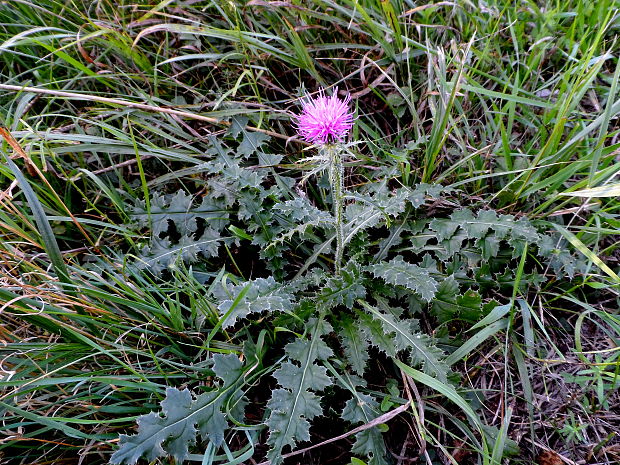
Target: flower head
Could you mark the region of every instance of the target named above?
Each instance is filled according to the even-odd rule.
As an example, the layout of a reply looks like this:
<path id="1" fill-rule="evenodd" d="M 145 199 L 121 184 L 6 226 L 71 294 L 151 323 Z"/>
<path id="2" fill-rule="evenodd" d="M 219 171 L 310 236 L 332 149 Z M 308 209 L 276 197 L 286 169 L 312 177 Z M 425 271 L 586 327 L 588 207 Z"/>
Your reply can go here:
<path id="1" fill-rule="evenodd" d="M 354 118 L 353 113 L 349 110 L 350 96 L 347 95 L 344 100 L 337 97 L 337 88 L 332 96 L 325 96 L 324 91 L 321 89 L 317 98 L 309 98 L 302 102 L 302 110 L 301 114 L 295 117 L 297 129 L 300 136 L 305 140 L 314 144 L 326 144 L 332 142 L 341 142 L 346 136 L 353 126 Z"/>

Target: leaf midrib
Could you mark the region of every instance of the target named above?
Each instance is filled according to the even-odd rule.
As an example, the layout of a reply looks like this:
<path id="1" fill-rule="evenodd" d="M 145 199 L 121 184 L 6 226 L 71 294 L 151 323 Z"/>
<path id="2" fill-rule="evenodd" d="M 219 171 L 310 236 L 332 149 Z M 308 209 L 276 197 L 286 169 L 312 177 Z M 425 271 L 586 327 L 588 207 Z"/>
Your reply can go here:
<path id="1" fill-rule="evenodd" d="M 205 405 L 192 412 L 188 415 L 165 426 L 142 440 L 138 445 L 141 446 L 152 438 L 179 424 L 183 422 L 189 422 L 194 417 L 206 409 L 215 405 L 215 403 L 237 384 L 238 380 L 242 377 L 241 373 L 234 382 L 227 387 L 217 390 L 217 394 L 214 398 Z M 201 396 L 215 393 L 216 391 L 213 391 L 203 394 L 196 399 L 192 399 L 192 404 L 196 403 Z M 117 453 L 122 450 L 123 445 L 115 452 Z M 172 435 L 167 434 L 164 440 Z M 135 437 L 140 437 L 139 432 Z M 143 451 L 141 451 L 139 456 L 142 456 Z M 135 449 L 135 447 L 128 449 L 130 450 Z M 117 463 L 122 463 L 122 459 L 121 462 L 114 462 Z M 190 404 L 190 410 L 192 407 Z"/>
<path id="2" fill-rule="evenodd" d="M 314 331 L 312 337 L 302 373 L 301 379 L 299 385 L 298 383 L 299 389 L 297 391 L 291 412 L 284 433 L 281 438 L 281 440 L 286 438 L 294 417 L 294 413 L 298 404 L 299 397 L 301 396 L 302 390 L 305 380 L 308 368 L 313 362 L 311 359 L 316 340 L 321 338 L 316 335 L 319 331 L 323 316 L 321 316 L 318 321 Z"/>
<path id="3" fill-rule="evenodd" d="M 431 357 L 429 353 L 421 348 L 415 341 L 415 339 L 411 339 L 408 334 L 400 330 L 397 326 L 387 319 L 382 314 L 372 307 L 368 306 L 368 308 L 383 321 L 387 323 L 391 327 L 398 333 L 402 335 L 411 342 L 411 345 L 417 348 L 418 352 L 423 353 L 425 358 L 435 369 L 435 373 L 439 376 L 443 371 L 439 365 L 439 361 L 434 362 L 434 357 Z"/>

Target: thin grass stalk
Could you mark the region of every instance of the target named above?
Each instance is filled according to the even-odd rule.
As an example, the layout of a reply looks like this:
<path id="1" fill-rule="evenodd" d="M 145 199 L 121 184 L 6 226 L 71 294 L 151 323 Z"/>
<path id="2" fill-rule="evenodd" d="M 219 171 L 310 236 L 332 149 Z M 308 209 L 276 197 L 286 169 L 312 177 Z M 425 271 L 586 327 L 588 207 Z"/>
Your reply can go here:
<path id="1" fill-rule="evenodd" d="M 618 82 L 620 79 L 620 60 L 618 60 L 611 84 L 604 113 L 603 114 L 603 120 L 599 130 L 599 138 L 596 150 L 594 151 L 592 161 L 590 168 L 589 178 L 587 187 L 593 187 L 594 179 L 598 170 L 602 153 L 605 138 L 608 132 L 609 123 L 611 119 L 613 110 L 615 96 L 616 94 Z"/>
<path id="2" fill-rule="evenodd" d="M 69 92 L 26 86 L 20 86 L 0 84 L 0 90 L 4 90 L 18 92 L 30 92 L 68 98 L 71 99 L 93 101 L 110 105 L 117 105 L 152 112 L 169 114 L 185 118 L 207 122 L 213 124 L 225 126 L 231 126 L 230 122 L 189 112 L 135 102 L 130 102 L 125 100 L 78 93 Z M 288 141 L 293 140 L 298 141 L 298 140 L 276 132 L 250 126 L 246 126 L 245 129 L 252 131 L 258 132 Z"/>

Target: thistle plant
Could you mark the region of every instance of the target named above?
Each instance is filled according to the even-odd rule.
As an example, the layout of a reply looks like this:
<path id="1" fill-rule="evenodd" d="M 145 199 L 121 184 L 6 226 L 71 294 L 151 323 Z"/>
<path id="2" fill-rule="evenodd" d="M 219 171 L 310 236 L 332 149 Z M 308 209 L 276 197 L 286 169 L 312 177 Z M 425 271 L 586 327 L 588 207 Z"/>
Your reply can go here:
<path id="1" fill-rule="evenodd" d="M 344 171 L 343 154 L 345 150 L 344 140 L 353 126 L 354 118 L 349 106 L 350 98 L 348 94 L 343 100 L 338 97 L 336 89 L 333 95 L 327 97 L 321 88 L 316 98 L 308 98 L 302 102 L 302 113 L 296 116 L 295 120 L 298 132 L 301 137 L 318 149 L 318 156 L 306 158 L 300 161 L 315 163 L 316 166 L 306 177 L 324 170 L 328 170 L 329 180 L 333 202 L 335 230 L 336 234 L 335 273 L 339 276 L 341 269 L 341 264 L 344 251 Z"/>

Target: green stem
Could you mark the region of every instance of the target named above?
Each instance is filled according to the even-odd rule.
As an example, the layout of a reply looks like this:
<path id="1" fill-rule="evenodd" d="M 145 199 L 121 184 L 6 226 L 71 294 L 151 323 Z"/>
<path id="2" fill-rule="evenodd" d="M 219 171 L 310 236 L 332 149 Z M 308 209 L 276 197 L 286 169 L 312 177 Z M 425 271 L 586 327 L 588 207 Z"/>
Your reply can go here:
<path id="1" fill-rule="evenodd" d="M 342 160 L 340 148 L 335 145 L 328 145 L 324 148 L 327 150 L 329 158 L 329 177 L 332 193 L 335 219 L 336 235 L 335 274 L 339 276 L 341 269 L 341 265 L 344 249 L 344 165 Z"/>

